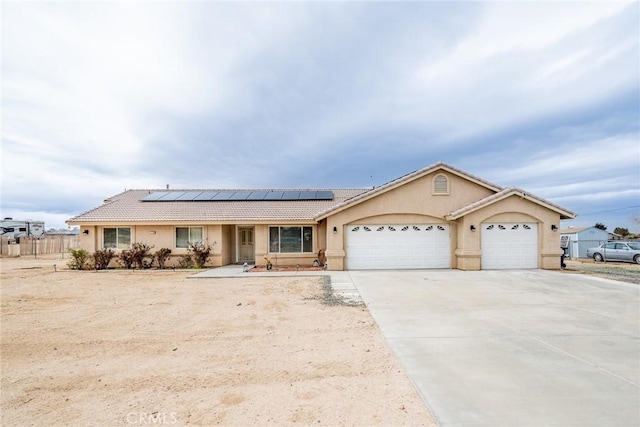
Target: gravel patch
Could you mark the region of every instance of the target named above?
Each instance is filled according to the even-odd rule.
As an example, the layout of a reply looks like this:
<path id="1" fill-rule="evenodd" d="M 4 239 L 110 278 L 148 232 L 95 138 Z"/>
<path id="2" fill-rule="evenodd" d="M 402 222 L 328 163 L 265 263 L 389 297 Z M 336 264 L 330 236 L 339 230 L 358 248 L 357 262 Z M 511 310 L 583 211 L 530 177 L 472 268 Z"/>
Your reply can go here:
<path id="1" fill-rule="evenodd" d="M 613 280 L 636 284 L 640 284 L 640 265 L 635 264 L 615 263 L 610 262 L 604 263 L 596 263 L 590 260 L 566 260 L 567 268 L 565 271 L 574 272 L 579 272 Z"/>

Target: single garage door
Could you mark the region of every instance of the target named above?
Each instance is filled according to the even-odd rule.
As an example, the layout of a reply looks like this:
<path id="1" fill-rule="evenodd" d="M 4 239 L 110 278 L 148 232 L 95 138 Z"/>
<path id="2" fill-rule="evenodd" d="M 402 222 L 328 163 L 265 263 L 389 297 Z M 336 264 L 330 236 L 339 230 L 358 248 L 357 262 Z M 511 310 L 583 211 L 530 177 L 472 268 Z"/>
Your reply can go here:
<path id="1" fill-rule="evenodd" d="M 414 269 L 437 268 L 450 268 L 450 229 L 448 224 L 404 224 L 400 225 L 347 225 L 346 260 L 347 269 L 358 270 L 383 269 Z"/>
<path id="2" fill-rule="evenodd" d="M 482 259 L 482 269 L 517 269 L 538 268 L 538 232 L 536 223 L 483 223 L 481 235 Z"/>

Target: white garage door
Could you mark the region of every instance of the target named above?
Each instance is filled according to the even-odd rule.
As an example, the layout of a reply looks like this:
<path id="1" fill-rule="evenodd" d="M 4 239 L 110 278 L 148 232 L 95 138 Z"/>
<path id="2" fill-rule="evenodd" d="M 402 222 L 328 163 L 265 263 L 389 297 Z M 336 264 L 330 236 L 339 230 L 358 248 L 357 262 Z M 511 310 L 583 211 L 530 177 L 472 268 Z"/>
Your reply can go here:
<path id="1" fill-rule="evenodd" d="M 447 224 L 424 224 L 406 225 L 347 225 L 346 262 L 347 269 L 358 270 L 381 269 L 401 269 L 450 268 L 450 230 Z"/>
<path id="2" fill-rule="evenodd" d="M 482 256 L 482 269 L 515 269 L 538 268 L 538 232 L 536 223 L 483 223 L 481 236 Z"/>

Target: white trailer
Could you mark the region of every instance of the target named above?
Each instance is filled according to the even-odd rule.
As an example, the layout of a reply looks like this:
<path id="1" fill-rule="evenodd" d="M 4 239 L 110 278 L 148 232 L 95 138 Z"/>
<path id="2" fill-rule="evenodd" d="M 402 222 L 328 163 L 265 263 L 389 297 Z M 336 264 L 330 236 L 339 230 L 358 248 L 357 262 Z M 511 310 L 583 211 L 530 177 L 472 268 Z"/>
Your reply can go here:
<path id="1" fill-rule="evenodd" d="M 13 218 L 4 218 L 0 223 L 0 236 L 15 239 L 20 237 L 33 236 L 38 237 L 43 235 L 45 231 L 45 225 L 43 221 L 19 220 L 13 220 Z"/>

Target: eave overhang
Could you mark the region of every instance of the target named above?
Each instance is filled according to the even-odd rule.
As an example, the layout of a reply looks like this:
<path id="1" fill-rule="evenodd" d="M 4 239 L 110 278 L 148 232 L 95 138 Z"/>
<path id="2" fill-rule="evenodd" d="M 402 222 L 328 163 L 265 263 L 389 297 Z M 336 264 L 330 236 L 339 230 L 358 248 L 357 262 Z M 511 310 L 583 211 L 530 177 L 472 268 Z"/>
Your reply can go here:
<path id="1" fill-rule="evenodd" d="M 496 193 L 453 212 L 445 216 L 445 219 L 452 221 L 496 203 L 510 197 L 519 197 L 558 213 L 561 219 L 573 219 L 578 215 L 571 211 L 565 209 L 555 204 L 516 187 L 510 187 Z"/>

